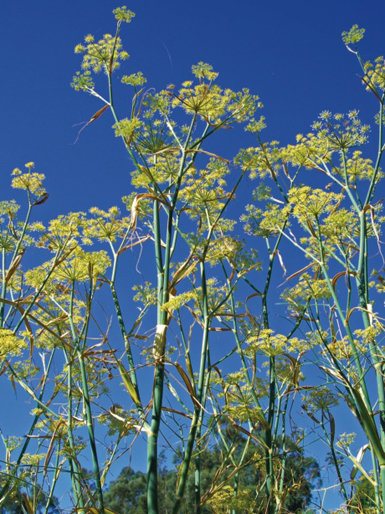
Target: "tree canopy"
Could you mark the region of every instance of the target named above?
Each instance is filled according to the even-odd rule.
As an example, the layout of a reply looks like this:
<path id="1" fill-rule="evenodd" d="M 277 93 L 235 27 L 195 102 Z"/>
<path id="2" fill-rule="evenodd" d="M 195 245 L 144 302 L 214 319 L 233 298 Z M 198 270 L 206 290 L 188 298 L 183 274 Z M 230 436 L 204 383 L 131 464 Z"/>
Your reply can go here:
<path id="1" fill-rule="evenodd" d="M 246 440 L 233 429 L 227 427 L 227 440 L 235 444 L 232 456 L 228 452 L 224 446 L 219 444 L 210 449 L 203 449 L 200 454 L 200 466 L 201 472 L 200 481 L 202 495 L 200 499 L 201 514 L 215 512 L 227 512 L 230 507 L 237 512 L 252 512 L 262 513 L 266 511 L 267 502 L 265 497 L 256 497 L 256 492 L 266 478 L 263 463 L 263 455 L 259 447 L 253 443 L 248 447 L 243 465 L 235 475 L 231 461 L 232 457 L 241 457 Z M 287 452 L 286 464 L 289 470 L 284 479 L 285 497 L 283 503 L 284 509 L 289 512 L 303 512 L 311 503 L 311 489 L 319 481 L 319 465 L 313 457 L 304 457 L 303 452 L 293 441 L 286 440 Z M 111 482 L 105 494 L 106 506 L 119 514 L 143 514 L 147 512 L 146 489 L 146 473 L 139 471 L 134 471 L 129 467 L 125 467 L 115 481 Z M 178 478 L 175 468 L 167 469 L 161 466 L 158 489 L 159 509 L 161 513 L 171 512 L 173 506 L 173 497 Z M 194 509 L 195 499 L 194 471 L 190 471 L 187 479 L 186 494 L 181 507 L 181 512 L 189 513 Z M 275 466 L 281 466 L 283 456 L 278 454 L 283 442 L 276 447 Z M 234 495 L 234 487 L 238 489 L 238 494 Z M 175 457 L 176 465 L 179 458 Z"/>

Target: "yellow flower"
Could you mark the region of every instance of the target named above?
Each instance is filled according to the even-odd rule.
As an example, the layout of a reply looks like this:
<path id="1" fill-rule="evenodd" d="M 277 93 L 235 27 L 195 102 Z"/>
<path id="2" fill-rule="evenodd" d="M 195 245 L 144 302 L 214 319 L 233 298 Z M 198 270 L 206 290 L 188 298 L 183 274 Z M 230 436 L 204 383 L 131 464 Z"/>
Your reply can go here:
<path id="1" fill-rule="evenodd" d="M 19 338 L 14 334 L 12 330 L 6 329 L 0 329 L 0 358 L 3 359 L 7 358 L 10 355 L 16 355 L 20 354 L 22 350 L 26 347 L 25 341 Z"/>

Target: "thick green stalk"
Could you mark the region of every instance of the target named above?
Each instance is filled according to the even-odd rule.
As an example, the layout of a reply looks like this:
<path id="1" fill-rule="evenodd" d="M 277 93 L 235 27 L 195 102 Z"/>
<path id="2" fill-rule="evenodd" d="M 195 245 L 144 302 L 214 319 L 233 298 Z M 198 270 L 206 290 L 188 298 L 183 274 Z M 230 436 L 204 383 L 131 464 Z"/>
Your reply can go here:
<path id="1" fill-rule="evenodd" d="M 77 351 L 81 372 L 82 388 L 82 392 L 86 415 L 87 428 L 90 444 L 92 457 L 97 494 L 99 505 L 99 510 L 100 514 L 104 514 L 104 502 L 101 482 L 100 479 L 100 469 L 98 461 L 98 454 L 96 444 L 91 408 L 87 378 L 84 361 L 80 351 Z"/>
<path id="2" fill-rule="evenodd" d="M 164 372 L 164 352 L 166 341 L 166 335 L 167 325 L 163 324 L 158 324 L 154 344 L 155 362 L 155 366 L 153 390 L 152 397 L 153 407 L 150 431 L 148 436 L 147 449 L 147 506 L 149 514 L 158 514 L 157 476 L 157 468 L 158 452 L 157 448 L 159 431 L 160 427 L 163 396 Z"/>
<path id="3" fill-rule="evenodd" d="M 5 277 L 6 279 L 6 275 L 5 264 L 6 266 L 5 257 L 5 250 L 3 247 L 2 252 L 2 280 L 1 297 L 5 299 L 6 291 L 6 282 Z M 0 328 L 3 328 L 4 322 L 4 313 L 5 305 L 2 301 L 0 307 Z"/>
<path id="4" fill-rule="evenodd" d="M 360 218 L 360 257 L 357 276 L 357 283 L 363 322 L 365 329 L 369 329 L 371 325 L 371 320 L 368 311 L 370 307 L 368 295 L 368 276 L 367 265 L 368 267 L 367 235 L 365 213 L 362 212 Z M 379 420 L 380 435 L 382 450 L 385 451 L 385 394 L 383 376 L 383 364 L 378 354 L 377 346 L 374 337 L 369 341 L 369 348 L 376 376 L 378 400 Z M 380 474 L 382 497 L 382 501 L 383 509 L 385 509 L 385 465 L 380 465 Z M 380 508 L 380 494 L 379 487 L 376 485 L 375 493 L 377 508 Z M 374 459 L 374 469 L 378 467 Z M 374 415 L 371 413 L 374 422 Z"/>
<path id="5" fill-rule="evenodd" d="M 280 462 L 281 466 L 279 478 L 278 490 L 280 495 L 279 497 L 282 498 L 284 497 L 285 477 L 287 460 L 286 445 L 286 419 L 285 415 L 288 409 L 289 396 L 287 393 L 285 399 L 285 404 L 283 410 L 282 426 L 281 435 L 282 445 L 280 449 L 282 453 L 282 457 Z M 279 414 L 281 406 L 282 396 L 280 396 L 277 408 L 277 411 Z M 277 437 L 278 425 L 278 415 L 276 419 L 277 420 L 274 432 L 276 438 Z M 277 504 L 275 508 L 276 514 L 281 511 L 281 505 Z"/>
<path id="6" fill-rule="evenodd" d="M 371 325 L 371 321 L 369 311 L 371 307 L 369 304 L 368 287 L 369 280 L 368 265 L 368 238 L 366 216 L 366 208 L 369 204 L 365 203 L 363 209 L 359 212 L 360 228 L 359 260 L 356 278 L 362 316 L 365 329 L 368 329 Z M 382 362 L 378 354 L 375 341 L 371 339 L 369 346 L 372 359 L 376 373 L 377 389 L 380 414 L 380 429 L 382 445 L 385 451 L 385 395 L 383 377 Z M 369 201 L 374 191 L 375 181 L 375 172 L 372 179 L 365 202 Z M 379 141 L 381 145 L 382 139 L 382 127 L 381 125 Z M 381 103 L 380 119 L 382 114 L 383 107 Z M 378 168 L 380 159 L 379 155 L 376 168 Z M 344 160 L 344 168 L 346 164 Z M 385 489 L 385 481 L 383 486 Z"/>
<path id="7" fill-rule="evenodd" d="M 195 469 L 194 476 L 194 494 L 195 514 L 201 514 L 201 454 L 200 447 L 201 433 L 204 411 L 204 407 L 206 404 L 207 395 L 211 373 L 210 372 L 211 365 L 208 361 L 208 371 L 206 374 L 205 381 L 204 392 L 202 400 L 202 408 L 200 412 L 195 440 L 197 441 L 197 451 L 196 456 L 194 460 Z"/>
<path id="8" fill-rule="evenodd" d="M 163 398 L 164 374 L 164 354 L 166 343 L 166 333 L 168 325 L 168 315 L 166 311 L 161 309 L 162 305 L 168 301 L 169 295 L 168 287 L 170 278 L 171 256 L 173 237 L 174 216 L 180 188 L 185 171 L 187 153 L 196 119 L 196 115 L 194 115 L 191 122 L 182 151 L 174 192 L 168 210 L 166 229 L 166 245 L 164 253 L 164 263 L 161 262 L 161 241 L 159 215 L 156 203 L 154 207 L 157 211 L 154 215 L 154 226 L 155 254 L 157 263 L 158 277 L 157 325 L 154 346 L 154 376 L 152 400 L 153 406 L 151 424 L 147 447 L 147 506 L 149 514 L 158 514 L 157 489 L 157 458 L 158 452 L 157 448 Z"/>
<path id="9" fill-rule="evenodd" d="M 371 325 L 371 322 L 368 310 L 370 309 L 368 294 L 368 272 L 367 268 L 368 264 L 367 235 L 366 222 L 364 213 L 362 213 L 360 228 L 361 235 L 360 250 L 360 258 L 357 276 L 357 285 L 364 327 L 368 330 Z M 385 395 L 383 377 L 383 364 L 378 353 L 377 347 L 374 338 L 370 340 L 369 347 L 376 374 L 378 401 L 378 405 L 380 413 L 380 429 L 382 445 L 385 451 Z"/>
<path id="10" fill-rule="evenodd" d="M 158 514 L 157 481 L 157 464 L 158 450 L 157 448 L 161 417 L 161 412 L 163 400 L 164 368 L 164 353 L 166 342 L 167 320 L 167 311 L 161 310 L 161 306 L 168 300 L 168 287 L 170 259 L 170 249 L 172 233 L 172 212 L 169 212 L 168 218 L 165 263 L 160 273 L 158 272 L 157 325 L 154 346 L 154 367 L 155 365 L 152 399 L 153 406 L 151 424 L 147 445 L 147 506 L 149 514 Z M 157 253 L 160 246 L 159 222 L 154 224 L 155 232 L 155 243 L 157 261 L 161 257 Z"/>
<path id="11" fill-rule="evenodd" d="M 275 361 L 274 357 L 269 357 L 269 399 L 267 420 L 267 424 L 265 432 L 264 439 L 266 445 L 265 450 L 266 485 L 266 495 L 270 500 L 268 504 L 268 509 L 267 511 L 269 514 L 274 511 L 273 493 L 274 485 L 273 447 L 272 432 L 272 427 L 274 420 L 275 409 L 276 387 L 275 365 Z"/>
<path id="12" fill-rule="evenodd" d="M 157 288 L 158 292 L 157 297 L 157 324 L 154 345 L 154 353 L 155 365 L 152 399 L 153 407 L 151 423 L 147 444 L 147 508 L 149 514 L 158 514 L 157 476 L 158 470 L 157 462 L 158 452 L 157 447 L 161 416 L 161 410 L 163 399 L 164 369 L 164 353 L 166 341 L 167 321 L 167 313 L 161 310 L 161 306 L 167 299 L 167 295 L 168 281 L 164 282 L 165 268 L 162 263 L 161 248 L 161 241 L 159 217 L 159 212 L 157 202 L 154 202 L 154 229 L 155 251 L 157 266 Z M 170 245 L 171 235 L 168 231 L 166 250 L 170 251 Z M 171 213 L 169 213 L 169 219 L 168 228 L 172 230 L 172 222 L 170 226 Z M 165 262 L 169 265 L 167 257 Z M 166 292 L 163 290 L 166 284 Z"/>
<path id="13" fill-rule="evenodd" d="M 204 262 L 201 262 L 200 269 L 201 273 L 202 293 L 203 325 L 203 330 L 201 350 L 197 395 L 197 401 L 194 407 L 194 412 L 181 470 L 180 477 L 173 509 L 173 514 L 175 514 L 179 511 L 180 505 L 183 499 L 190 463 L 200 419 L 202 407 L 202 403 L 205 380 L 208 374 L 206 370 L 206 362 L 208 349 L 209 335 L 209 328 L 210 322 L 208 308 L 207 285 L 205 267 Z M 196 480 L 199 479 L 199 462 L 196 468 Z M 196 508 L 196 514 L 200 511 L 199 503 Z M 196 491 L 196 496 L 198 495 L 198 491 Z"/>

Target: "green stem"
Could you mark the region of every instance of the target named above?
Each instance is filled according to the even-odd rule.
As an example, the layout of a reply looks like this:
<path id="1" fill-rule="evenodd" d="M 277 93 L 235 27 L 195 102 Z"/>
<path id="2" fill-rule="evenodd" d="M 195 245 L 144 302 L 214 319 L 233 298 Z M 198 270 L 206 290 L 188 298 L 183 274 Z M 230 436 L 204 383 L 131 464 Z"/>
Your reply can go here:
<path id="1" fill-rule="evenodd" d="M 281 438 L 282 441 L 280 450 L 282 453 L 280 474 L 278 488 L 280 498 L 284 498 L 285 477 L 287 461 L 286 442 L 286 418 L 285 414 L 288 409 L 289 395 L 287 394 L 285 398 L 285 404 L 283 410 L 282 425 Z M 277 408 L 277 412 L 280 412 L 282 396 L 279 396 L 279 402 Z M 276 513 L 280 512 L 281 506 L 277 504 L 275 509 Z M 277 437 L 278 422 L 275 432 L 275 437 Z"/>
<path id="2" fill-rule="evenodd" d="M 72 282 L 70 304 L 70 312 L 69 318 L 73 341 L 73 346 L 76 350 L 80 368 L 81 376 L 83 402 L 85 408 L 87 429 L 90 445 L 93 464 L 95 481 L 100 513 L 104 514 L 104 502 L 102 488 L 100 480 L 100 469 L 98 459 L 92 414 L 91 403 L 89 393 L 87 374 L 84 361 L 83 353 L 87 336 L 93 293 L 93 284 L 91 278 L 91 293 L 88 295 L 87 316 L 84 329 L 84 343 L 83 347 L 80 347 L 80 341 L 76 333 L 76 330 L 73 321 L 73 303 L 75 291 L 75 281 Z"/>
<path id="3" fill-rule="evenodd" d="M 371 180 L 364 203 L 364 205 L 368 205 L 370 202 L 374 193 L 378 175 L 380 171 L 380 165 L 382 157 L 384 151 L 383 138 L 384 112 L 384 107 L 383 102 L 385 97 L 385 93 L 382 97 L 382 102 L 380 103 L 379 120 L 379 128 L 378 149 L 376 162 L 374 167 L 374 171 Z"/>
<path id="4" fill-rule="evenodd" d="M 195 510 L 195 514 L 201 514 L 201 477 L 202 479 L 201 470 L 201 451 L 200 446 L 202 425 L 204 410 L 201 408 L 195 440 L 197 441 L 196 456 L 194 460 L 195 469 L 194 476 L 194 490 Z M 203 408 L 206 404 L 206 401 L 210 378 L 210 363 L 208 363 L 208 371 L 205 378 L 205 392 L 201 401 Z"/>
<path id="5" fill-rule="evenodd" d="M 265 438 L 266 446 L 265 450 L 266 468 L 266 494 L 269 499 L 267 513 L 273 512 L 275 509 L 273 498 L 274 478 L 275 473 L 273 459 L 273 428 L 276 405 L 277 383 L 277 379 L 275 369 L 275 356 L 269 357 L 269 397 L 267 417 L 267 424 L 265 432 Z M 271 250 L 268 238 L 265 239 L 269 256 L 269 263 L 264 290 L 261 297 L 262 303 L 262 316 L 264 329 L 269 329 L 269 323 L 267 297 L 270 286 L 275 257 L 279 245 L 287 222 L 285 221 L 281 231 L 275 243 L 273 252 Z"/>
<path id="6" fill-rule="evenodd" d="M 16 474 L 21 462 L 31 440 L 31 437 L 34 431 L 36 425 L 42 413 L 35 414 L 35 415 L 30 428 L 26 437 L 25 438 L 24 443 L 19 453 L 19 455 L 13 469 L 16 476 Z M 41 387 L 40 392 L 38 399 L 38 404 L 41 409 L 42 401 L 45 389 L 47 382 L 48 374 L 52 363 L 55 350 L 53 350 L 51 354 L 43 380 Z M 0 492 L 0 499 L 5 498 L 8 490 L 9 490 L 13 477 L 10 477 L 3 486 Z M 0 501 L 0 507 L 2 502 Z"/>
<path id="7" fill-rule="evenodd" d="M 59 451 L 57 451 L 56 458 L 56 462 L 54 468 L 54 476 L 53 476 L 49 492 L 44 510 L 44 514 L 49 514 L 49 510 L 53 496 L 56 484 L 60 474 L 61 468 L 59 464 Z"/>
<path id="8" fill-rule="evenodd" d="M 345 487 L 344 481 L 341 474 L 340 465 L 336 454 L 334 445 L 332 440 L 329 436 L 328 432 L 323 422 L 322 423 L 322 428 L 325 434 L 325 436 L 329 446 L 333 461 L 336 471 L 339 483 L 345 502 L 348 503 L 349 498 Z M 329 424 L 330 422 L 330 412 L 329 414 Z M 323 415 L 322 417 L 322 422 L 323 420 Z"/>
<path id="9" fill-rule="evenodd" d="M 2 252 L 2 280 L 1 297 L 5 299 L 6 291 L 6 280 L 5 264 L 6 266 L 5 257 L 5 250 L 3 247 Z M 0 327 L 3 328 L 4 326 L 4 313 L 5 305 L 3 301 L 0 306 Z"/>
<path id="10" fill-rule="evenodd" d="M 84 507 L 84 503 L 80 483 L 81 475 L 77 460 L 73 434 L 72 417 L 73 406 L 72 395 L 73 388 L 72 377 L 72 358 L 68 359 L 67 353 L 65 351 L 65 355 L 67 367 L 67 408 L 68 412 L 67 417 L 67 430 L 69 445 L 71 450 L 71 454 L 69 458 L 70 475 L 71 477 L 75 503 L 75 507 L 79 509 L 81 514 L 85 514 Z"/>
<path id="11" fill-rule="evenodd" d="M 199 424 L 199 420 L 201 415 L 203 394 L 205 381 L 208 374 L 206 370 L 206 362 L 208 350 L 210 321 L 209 317 L 206 274 L 204 262 L 201 262 L 200 267 L 201 274 L 202 294 L 203 322 L 203 330 L 201 350 L 197 395 L 197 401 L 194 407 L 194 412 L 181 470 L 179 482 L 177 490 L 176 497 L 172 513 L 176 514 L 179 510 L 184 494 L 190 462 Z M 196 507 L 196 514 L 200 511 L 199 502 Z M 196 466 L 196 474 L 200 468 Z M 199 494 L 196 491 L 196 496 Z M 200 491 L 199 498 L 200 500 Z"/>
<path id="12" fill-rule="evenodd" d="M 127 333 L 121 308 L 117 293 L 115 287 L 114 280 L 114 276 L 109 283 L 111 292 L 113 299 L 115 311 L 117 316 L 120 329 L 122 337 L 124 342 L 128 363 L 128 370 L 131 381 L 136 393 L 136 408 L 141 418 L 142 422 L 145 422 L 146 416 L 142 404 L 136 375 L 135 366 L 130 343 L 129 338 L 129 334 Z"/>

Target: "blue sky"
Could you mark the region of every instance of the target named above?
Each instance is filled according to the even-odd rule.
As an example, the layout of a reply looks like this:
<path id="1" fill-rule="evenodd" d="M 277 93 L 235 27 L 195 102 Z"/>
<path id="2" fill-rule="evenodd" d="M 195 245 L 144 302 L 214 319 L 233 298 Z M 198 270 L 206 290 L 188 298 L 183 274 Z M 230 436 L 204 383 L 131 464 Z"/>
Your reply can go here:
<path id="1" fill-rule="evenodd" d="M 369 121 L 377 108 L 373 98 L 363 90 L 354 56 L 346 51 L 339 35 L 356 23 L 366 28 L 365 38 L 360 46 L 362 55 L 368 59 L 384 53 L 385 3 L 381 0 L 271 1 L 242 0 L 236 2 L 212 0 L 189 2 L 132 0 L 127 6 L 137 14 L 131 24 L 122 28 L 123 45 L 132 57 L 116 73 L 116 78 L 141 70 L 147 78 L 149 86 L 159 89 L 170 83 L 178 84 L 190 78 L 191 65 L 201 61 L 210 63 L 219 74 L 218 84 L 235 89 L 246 87 L 261 97 L 268 126 L 263 137 L 287 143 L 292 142 L 298 132 L 305 132 L 323 109 L 342 112 L 355 108 L 361 109 L 363 119 Z M 111 130 L 112 118 L 108 112 L 77 136 L 79 129 L 101 106 L 96 99 L 75 91 L 69 86 L 73 75 L 79 68 L 81 58 L 72 51 L 88 32 L 98 37 L 115 29 L 111 10 L 122 4 L 108 0 L 88 0 L 60 2 L 20 0 L 3 2 L 0 24 L 0 37 L 2 77 L 0 84 L 1 139 L 0 170 L 2 185 L 0 200 L 19 197 L 8 187 L 10 170 L 29 161 L 35 161 L 37 170 L 45 173 L 50 198 L 38 211 L 43 220 L 70 211 L 85 210 L 94 205 L 104 208 L 120 202 L 120 197 L 130 191 L 129 173 L 132 168 L 124 149 Z M 224 157 L 231 158 L 239 147 L 252 144 L 247 135 L 230 140 L 223 150 Z M 130 100 L 121 95 L 117 103 L 122 117 L 126 115 Z"/>
<path id="2" fill-rule="evenodd" d="M 306 131 L 311 123 L 323 109 L 343 111 L 357 107 L 363 109 L 368 104 L 371 113 L 375 106 L 369 94 L 363 93 L 354 56 L 347 53 L 340 39 L 340 33 L 356 22 L 368 30 L 361 47 L 362 53 L 369 58 L 382 52 L 385 6 L 381 0 L 347 0 L 316 2 L 300 0 L 294 2 L 278 1 L 270 3 L 244 0 L 238 3 L 214 0 L 189 2 L 134 0 L 127 6 L 137 14 L 135 20 L 121 31 L 125 46 L 131 57 L 115 76 L 141 70 L 148 79 L 148 85 L 157 88 L 189 79 L 191 66 L 199 61 L 209 62 L 219 74 L 219 85 L 236 89 L 247 87 L 260 96 L 264 104 L 268 127 L 265 133 L 266 139 L 278 139 L 283 143 L 292 141 L 296 133 Z M 2 79 L 0 85 L 0 100 L 2 147 L 0 158 L 0 172 L 6 183 L 8 171 L 31 160 L 46 174 L 51 200 L 40 211 L 42 216 L 82 209 L 92 205 L 106 206 L 116 203 L 128 183 L 129 164 L 123 147 L 115 141 L 111 130 L 112 120 L 108 113 L 82 133 L 80 139 L 74 144 L 80 123 L 87 121 L 100 106 L 96 99 L 74 91 L 69 86 L 73 74 L 79 68 L 80 58 L 72 50 L 88 32 L 97 36 L 115 30 L 111 12 L 119 3 L 106 0 L 55 2 L 4 1 L 2 8 L 0 39 L 2 51 Z M 123 117 L 129 102 L 120 97 L 120 111 Z M 234 150 L 244 142 L 234 141 Z"/>

